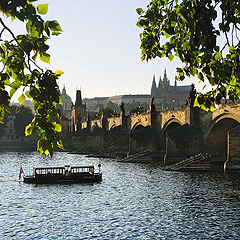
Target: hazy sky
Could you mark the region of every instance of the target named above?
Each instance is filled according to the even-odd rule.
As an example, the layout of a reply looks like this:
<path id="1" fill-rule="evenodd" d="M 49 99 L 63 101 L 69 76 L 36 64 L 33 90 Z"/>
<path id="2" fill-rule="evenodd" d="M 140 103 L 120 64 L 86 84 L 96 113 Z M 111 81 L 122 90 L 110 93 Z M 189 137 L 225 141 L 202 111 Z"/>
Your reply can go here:
<path id="1" fill-rule="evenodd" d="M 42 17 L 46 20 L 58 20 L 64 32 L 57 37 L 52 37 L 48 44 L 50 44 L 51 64 L 47 67 L 55 71 L 59 69 L 66 73 L 59 80 L 60 89 L 65 85 L 68 94 L 75 100 L 75 91 L 81 87 L 83 98 L 87 98 L 128 94 L 150 94 L 151 85 L 154 73 L 158 82 L 160 76 L 163 76 L 165 67 L 171 84 L 174 84 L 174 79 L 176 72 L 176 66 L 181 66 L 181 63 L 176 60 L 170 62 L 166 59 L 158 59 L 148 62 L 141 62 L 141 57 L 139 33 L 142 31 L 136 25 L 138 18 L 136 10 L 139 6 L 145 9 L 149 1 L 144 0 L 59 0 L 41 0 L 35 3 L 49 3 L 49 9 L 47 14 Z M 189 84 L 194 81 L 197 86 L 198 80 L 188 80 L 177 84 L 182 85 Z M 202 90 L 199 86 L 197 90 Z"/>

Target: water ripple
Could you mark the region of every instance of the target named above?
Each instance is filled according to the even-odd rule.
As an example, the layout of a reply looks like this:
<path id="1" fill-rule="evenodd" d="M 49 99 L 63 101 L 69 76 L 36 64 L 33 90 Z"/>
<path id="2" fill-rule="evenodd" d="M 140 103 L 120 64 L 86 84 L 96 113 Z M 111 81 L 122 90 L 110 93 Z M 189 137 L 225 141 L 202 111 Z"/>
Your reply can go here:
<path id="1" fill-rule="evenodd" d="M 99 184 L 47 185 L 32 185 L 15 182 L 0 182 L 1 199 L 0 204 L 0 236 L 5 239 L 145 239 L 240 239 L 240 214 L 239 209 L 240 203 L 237 197 L 240 193 L 240 179 L 228 175 L 204 173 L 163 172 L 158 164 L 142 164 L 120 163 L 110 159 L 102 159 L 103 182 Z M 64 153 L 56 153 L 52 159 L 47 159 L 34 153 L 0 153 L 1 179 L 16 180 L 19 172 L 19 168 L 21 164 L 26 172 L 32 166 L 75 164 L 85 164 L 98 163 L 99 159 L 92 159 L 79 155 L 68 155 Z"/>

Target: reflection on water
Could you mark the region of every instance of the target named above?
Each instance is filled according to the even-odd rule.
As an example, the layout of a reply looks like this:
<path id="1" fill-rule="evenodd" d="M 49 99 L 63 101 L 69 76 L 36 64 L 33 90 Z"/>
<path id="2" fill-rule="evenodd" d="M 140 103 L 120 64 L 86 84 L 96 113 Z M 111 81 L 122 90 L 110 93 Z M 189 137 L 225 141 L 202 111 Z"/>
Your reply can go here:
<path id="1" fill-rule="evenodd" d="M 163 172 L 158 164 L 146 164 L 120 163 L 110 159 L 102 159 L 103 182 L 95 184 L 49 185 L 36 185 L 13 182 L 0 182 L 1 199 L 0 204 L 0 236 L 5 239 L 240 239 L 240 183 L 240 178 L 236 176 L 210 173 Z M 72 164 L 72 165 L 98 163 L 99 159 L 89 158 L 79 155 L 69 155 L 65 153 L 56 153 L 52 160 L 34 153 L 1 153 L 0 158 L 1 169 L 0 174 L 2 181 L 18 179 L 20 164 L 28 174 L 29 166 L 39 166 Z"/>

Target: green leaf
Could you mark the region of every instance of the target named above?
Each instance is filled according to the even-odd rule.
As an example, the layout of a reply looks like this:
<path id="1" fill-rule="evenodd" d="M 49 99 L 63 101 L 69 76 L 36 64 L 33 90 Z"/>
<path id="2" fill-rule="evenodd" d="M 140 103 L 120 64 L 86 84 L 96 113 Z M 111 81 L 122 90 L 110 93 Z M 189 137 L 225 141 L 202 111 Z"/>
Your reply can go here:
<path id="1" fill-rule="evenodd" d="M 48 27 L 49 27 L 51 31 L 62 31 L 62 30 L 58 22 L 59 21 L 54 20 L 53 21 L 49 21 L 48 23 Z"/>
<path id="2" fill-rule="evenodd" d="M 60 76 L 64 74 L 64 72 L 60 70 L 57 70 L 56 72 L 55 70 L 55 74 L 58 76 Z"/>
<path id="3" fill-rule="evenodd" d="M 194 104 L 193 107 L 200 107 L 200 105 L 198 101 L 198 98 L 195 98 Z"/>
<path id="4" fill-rule="evenodd" d="M 12 97 L 17 90 L 18 89 L 12 88 L 10 91 L 10 97 Z"/>
<path id="5" fill-rule="evenodd" d="M 30 36 L 33 38 L 38 38 L 38 32 L 34 26 L 32 27 L 31 28 L 30 32 L 31 32 Z"/>
<path id="6" fill-rule="evenodd" d="M 196 68 L 194 66 L 192 70 L 193 75 L 199 74 L 198 73 L 198 72 Z"/>
<path id="7" fill-rule="evenodd" d="M 45 153 L 46 155 L 50 155 L 52 158 L 53 151 L 53 147 L 52 145 L 48 140 L 44 139 L 40 139 L 37 144 L 37 150 L 41 153 L 39 154 Z"/>
<path id="8" fill-rule="evenodd" d="M 214 111 L 214 107 L 211 105 L 209 110 L 212 112 Z"/>
<path id="9" fill-rule="evenodd" d="M 167 38 L 171 37 L 171 35 L 165 31 L 164 34 L 165 32 L 165 37 Z"/>
<path id="10" fill-rule="evenodd" d="M 13 81 L 10 85 L 13 89 L 17 89 L 21 87 L 21 82 L 17 80 Z"/>
<path id="11" fill-rule="evenodd" d="M 8 79 L 4 81 L 4 84 L 8 86 L 12 85 L 11 84 L 9 79 Z"/>
<path id="12" fill-rule="evenodd" d="M 49 64 L 50 64 L 50 55 L 48 53 L 44 52 L 42 53 L 40 53 L 40 60 Z"/>
<path id="13" fill-rule="evenodd" d="M 57 144 L 58 148 L 59 148 L 63 150 L 65 150 L 65 149 L 61 140 L 60 140 L 56 142 L 58 143 Z"/>
<path id="14" fill-rule="evenodd" d="M 140 16 L 143 12 L 143 9 L 141 8 L 137 8 L 136 11 Z"/>
<path id="15" fill-rule="evenodd" d="M 61 34 L 60 32 L 55 32 L 55 30 L 52 34 L 52 35 L 57 36 Z"/>
<path id="16" fill-rule="evenodd" d="M 168 58 L 171 62 L 174 58 L 174 57 L 171 53 L 168 57 Z"/>
<path id="17" fill-rule="evenodd" d="M 62 130 L 61 124 L 56 124 L 55 127 L 55 131 L 57 132 L 61 132 Z"/>
<path id="18" fill-rule="evenodd" d="M 234 46 L 229 46 L 229 50 L 231 53 L 235 53 L 236 49 Z"/>
<path id="19" fill-rule="evenodd" d="M 28 136 L 32 134 L 33 126 L 30 124 L 26 126 L 25 131 L 25 135 Z"/>
<path id="20" fill-rule="evenodd" d="M 203 81 L 203 75 L 200 71 L 198 74 L 198 78 L 202 81 Z"/>
<path id="21" fill-rule="evenodd" d="M 30 89 L 29 91 L 25 92 L 25 94 L 28 98 L 32 98 L 29 93 L 30 93 Z"/>
<path id="22" fill-rule="evenodd" d="M 44 15 L 47 13 L 48 9 L 48 4 L 41 4 L 37 6 L 37 10 L 39 14 Z"/>
<path id="23" fill-rule="evenodd" d="M 26 98 L 24 94 L 22 94 L 18 99 L 18 100 L 20 104 L 20 105 L 25 102 Z"/>
<path id="24" fill-rule="evenodd" d="M 217 59 L 221 58 L 221 56 L 222 56 L 220 52 L 216 52 L 215 55 L 215 60 L 219 60 Z"/>

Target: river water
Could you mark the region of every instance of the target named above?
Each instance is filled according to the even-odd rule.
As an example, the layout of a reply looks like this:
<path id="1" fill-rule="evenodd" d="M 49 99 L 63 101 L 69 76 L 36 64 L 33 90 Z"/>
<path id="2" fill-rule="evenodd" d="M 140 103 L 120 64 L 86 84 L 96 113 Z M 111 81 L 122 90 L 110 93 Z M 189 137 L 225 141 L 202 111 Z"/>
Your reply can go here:
<path id="1" fill-rule="evenodd" d="M 27 153 L 12 153 L 0 153 L 0 190 L 1 194 L 0 203 L 0 239 L 145 239 L 240 239 L 240 177 L 214 173 L 165 172 L 161 170 L 161 166 L 157 164 L 124 163 L 111 159 L 101 159 L 102 165 L 103 179 L 101 183 L 89 184 L 57 185 L 36 185 L 17 182 L 20 166 L 22 165 L 26 174 L 31 166 L 62 165 L 67 164 L 78 165 L 94 163 L 96 167 L 100 159 L 91 158 L 81 155 L 62 153 L 55 153 L 52 159 L 42 156 L 35 152 Z"/>

